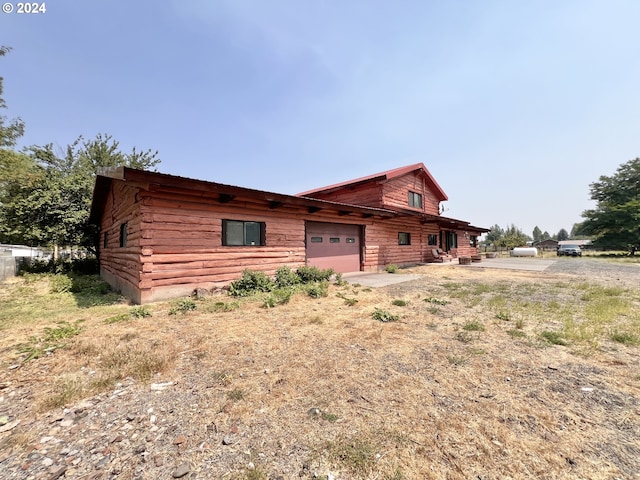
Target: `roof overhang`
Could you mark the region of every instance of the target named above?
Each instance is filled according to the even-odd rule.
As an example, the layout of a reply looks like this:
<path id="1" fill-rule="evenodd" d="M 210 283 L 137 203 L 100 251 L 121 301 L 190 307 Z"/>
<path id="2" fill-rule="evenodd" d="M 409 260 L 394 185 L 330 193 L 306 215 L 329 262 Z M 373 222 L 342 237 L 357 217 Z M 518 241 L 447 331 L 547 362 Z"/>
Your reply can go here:
<path id="1" fill-rule="evenodd" d="M 171 175 L 134 169 L 126 167 L 98 168 L 89 221 L 94 224 L 99 224 L 101 219 L 101 206 L 105 201 L 112 181 L 117 180 L 150 191 L 164 191 L 210 197 L 215 201 L 222 203 L 229 203 L 238 198 L 248 198 L 264 201 L 266 206 L 270 209 L 276 209 L 286 206 L 293 206 L 306 208 L 308 213 L 314 213 L 324 210 L 336 211 L 341 216 L 356 214 L 364 218 L 376 217 L 381 218 L 391 218 L 397 216 L 397 212 L 388 209 L 376 208 L 323 200 L 307 197 L 282 194 L 235 186 Z"/>

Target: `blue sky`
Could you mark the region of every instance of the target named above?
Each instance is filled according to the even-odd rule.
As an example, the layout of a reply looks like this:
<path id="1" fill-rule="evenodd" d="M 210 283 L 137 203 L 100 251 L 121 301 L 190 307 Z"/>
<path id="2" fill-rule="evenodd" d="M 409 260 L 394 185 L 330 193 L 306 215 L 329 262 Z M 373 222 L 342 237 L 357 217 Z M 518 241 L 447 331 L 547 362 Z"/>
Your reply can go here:
<path id="1" fill-rule="evenodd" d="M 271 0 L 79 1 L 46 1 L 46 14 L 0 14 L 0 43 L 14 48 L 0 63 L 9 117 L 21 116 L 28 128 L 21 145 L 53 143 L 62 148 L 80 135 L 112 134 L 128 152 L 131 148 L 159 150 L 161 172 L 285 193 L 294 193 L 417 162 L 423 162 L 448 194 L 445 214 L 483 226 L 515 224 L 530 235 L 535 225 L 552 234 L 581 220 L 580 213 L 590 207 L 589 184 L 640 154 L 640 41 L 637 36 L 640 3 L 635 0 L 497 1 L 313 1 Z"/>

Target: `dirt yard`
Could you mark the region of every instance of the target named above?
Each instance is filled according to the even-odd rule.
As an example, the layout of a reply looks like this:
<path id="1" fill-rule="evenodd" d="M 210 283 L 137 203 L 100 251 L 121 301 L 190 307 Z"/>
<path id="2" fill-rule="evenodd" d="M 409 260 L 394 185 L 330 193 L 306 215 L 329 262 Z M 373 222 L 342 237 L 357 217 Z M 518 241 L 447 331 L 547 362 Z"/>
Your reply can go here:
<path id="1" fill-rule="evenodd" d="M 541 273 L 430 265 L 401 272 L 420 273 L 420 279 L 374 290 L 356 285 L 330 286 L 328 297 L 313 299 L 300 292 L 287 303 L 267 309 L 263 298 L 237 299 L 221 294 L 191 302 L 164 302 L 137 309 L 122 302 L 92 304 L 68 293 L 50 294 L 48 278 L 21 280 L 0 286 L 0 470 L 2 479 L 167 479 L 171 478 L 228 479 L 632 479 L 640 477 L 640 265 L 612 265 L 585 259 L 563 259 Z M 35 349 L 63 327 L 53 351 Z M 387 314 L 385 322 L 372 318 L 375 311 Z"/>

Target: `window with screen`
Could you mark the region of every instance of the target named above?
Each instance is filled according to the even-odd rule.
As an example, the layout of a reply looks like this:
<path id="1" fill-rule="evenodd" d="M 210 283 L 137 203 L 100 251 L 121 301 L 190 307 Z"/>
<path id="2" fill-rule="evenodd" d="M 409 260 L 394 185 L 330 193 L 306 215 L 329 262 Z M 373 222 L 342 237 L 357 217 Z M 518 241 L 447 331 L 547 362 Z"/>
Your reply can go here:
<path id="1" fill-rule="evenodd" d="M 398 244 L 401 245 L 410 245 L 411 243 L 411 238 L 410 233 L 406 232 L 399 232 L 398 235 Z"/>
<path id="2" fill-rule="evenodd" d="M 410 191 L 409 190 L 408 199 L 408 203 L 410 207 L 417 208 L 422 208 L 422 195 L 418 193 Z"/>
<path id="3" fill-rule="evenodd" d="M 266 244 L 265 233 L 265 222 L 227 220 L 222 220 L 222 244 L 225 246 L 262 246 Z"/>

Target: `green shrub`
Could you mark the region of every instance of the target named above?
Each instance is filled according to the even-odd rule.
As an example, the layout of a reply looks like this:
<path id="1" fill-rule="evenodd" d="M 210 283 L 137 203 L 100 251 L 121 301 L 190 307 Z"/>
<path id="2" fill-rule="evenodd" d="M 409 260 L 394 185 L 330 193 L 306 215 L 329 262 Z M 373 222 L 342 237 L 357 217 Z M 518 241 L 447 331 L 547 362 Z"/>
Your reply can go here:
<path id="1" fill-rule="evenodd" d="M 336 273 L 335 276 L 335 280 L 334 284 L 337 286 L 344 286 L 348 284 L 348 282 L 343 279 L 343 277 L 342 273 Z"/>
<path id="2" fill-rule="evenodd" d="M 332 268 L 320 270 L 315 266 L 302 266 L 295 270 L 301 282 L 306 284 L 316 282 L 329 281 L 335 272 Z"/>
<path id="3" fill-rule="evenodd" d="M 390 313 L 390 312 L 376 308 L 372 314 L 372 318 L 375 320 L 386 323 L 389 322 L 394 322 L 399 320 L 399 316 Z"/>
<path id="4" fill-rule="evenodd" d="M 281 288 L 275 290 L 264 299 L 263 306 L 265 308 L 272 308 L 278 305 L 282 305 L 288 303 L 294 291 L 290 288 Z"/>
<path id="5" fill-rule="evenodd" d="M 229 293 L 234 296 L 239 297 L 245 297 L 260 292 L 269 292 L 273 290 L 276 285 L 274 281 L 263 272 L 246 269 L 243 273 L 242 278 L 231 283 L 229 287 Z"/>
<path id="6" fill-rule="evenodd" d="M 328 287 L 329 285 L 327 280 L 324 280 L 317 283 L 313 284 L 307 286 L 307 293 L 310 297 L 314 298 L 327 297 L 328 295 Z"/>
<path id="7" fill-rule="evenodd" d="M 408 304 L 409 303 L 405 300 L 399 299 L 395 299 L 392 301 L 392 305 L 399 306 L 407 306 Z"/>
<path id="8" fill-rule="evenodd" d="M 240 304 L 237 302 L 215 302 L 211 308 L 209 309 L 218 312 L 227 312 L 235 310 L 239 308 Z"/>
<path id="9" fill-rule="evenodd" d="M 430 303 L 437 305 L 446 305 L 450 303 L 449 301 L 445 300 L 441 300 L 436 298 L 430 297 L 424 299 L 425 302 Z"/>
<path id="10" fill-rule="evenodd" d="M 194 300 L 189 298 L 187 299 L 179 300 L 176 305 L 169 310 L 169 315 L 175 315 L 178 313 L 184 314 L 197 308 L 197 305 Z"/>
<path id="11" fill-rule="evenodd" d="M 71 291 L 73 286 L 73 280 L 69 276 L 61 274 L 56 274 L 51 277 L 50 282 L 50 289 L 51 293 L 66 293 Z"/>
<path id="12" fill-rule="evenodd" d="M 484 331 L 485 327 L 481 322 L 477 321 L 467 321 L 463 326 L 463 330 L 468 331 Z"/>
<path id="13" fill-rule="evenodd" d="M 505 321 L 510 321 L 511 319 L 511 315 L 507 312 L 503 312 L 501 311 L 496 314 L 496 318 Z"/>
<path id="14" fill-rule="evenodd" d="M 613 341 L 627 345 L 637 345 L 640 343 L 640 339 L 638 336 L 628 332 L 620 331 L 616 330 L 610 334 L 610 337 Z"/>
<path id="15" fill-rule="evenodd" d="M 561 333 L 553 331 L 544 331 L 539 335 L 549 343 L 555 345 L 559 345 L 566 346 L 567 344 L 566 340 L 563 338 Z"/>
<path id="16" fill-rule="evenodd" d="M 138 306 L 140 307 L 135 307 L 131 309 L 130 313 L 131 317 L 137 318 L 141 318 L 148 317 L 152 316 L 151 312 L 145 307 L 143 306 Z"/>
<path id="17" fill-rule="evenodd" d="M 111 291 L 110 285 L 106 282 L 96 275 L 81 275 L 73 277 L 73 284 L 70 291 L 74 293 L 85 295 L 105 295 Z"/>
<path id="18" fill-rule="evenodd" d="M 300 283 L 300 278 L 295 271 L 288 266 L 283 266 L 278 268 L 275 275 L 275 281 L 279 289 L 292 286 L 296 285 Z"/>
<path id="19" fill-rule="evenodd" d="M 104 322 L 106 324 L 113 324 L 122 322 L 127 321 L 131 319 L 131 314 L 129 313 L 124 313 L 105 319 Z"/>
<path id="20" fill-rule="evenodd" d="M 91 275 L 99 273 L 99 265 L 98 260 L 94 257 L 86 257 L 72 260 L 59 258 L 55 260 L 52 258 L 48 260 L 32 259 L 23 263 L 20 267 L 20 274 L 29 273 L 44 273 L 59 274 L 72 272 L 81 275 Z"/>
<path id="21" fill-rule="evenodd" d="M 388 273 L 393 274 L 397 273 L 398 269 L 398 266 L 394 264 L 390 264 L 385 267 L 385 271 Z"/>

